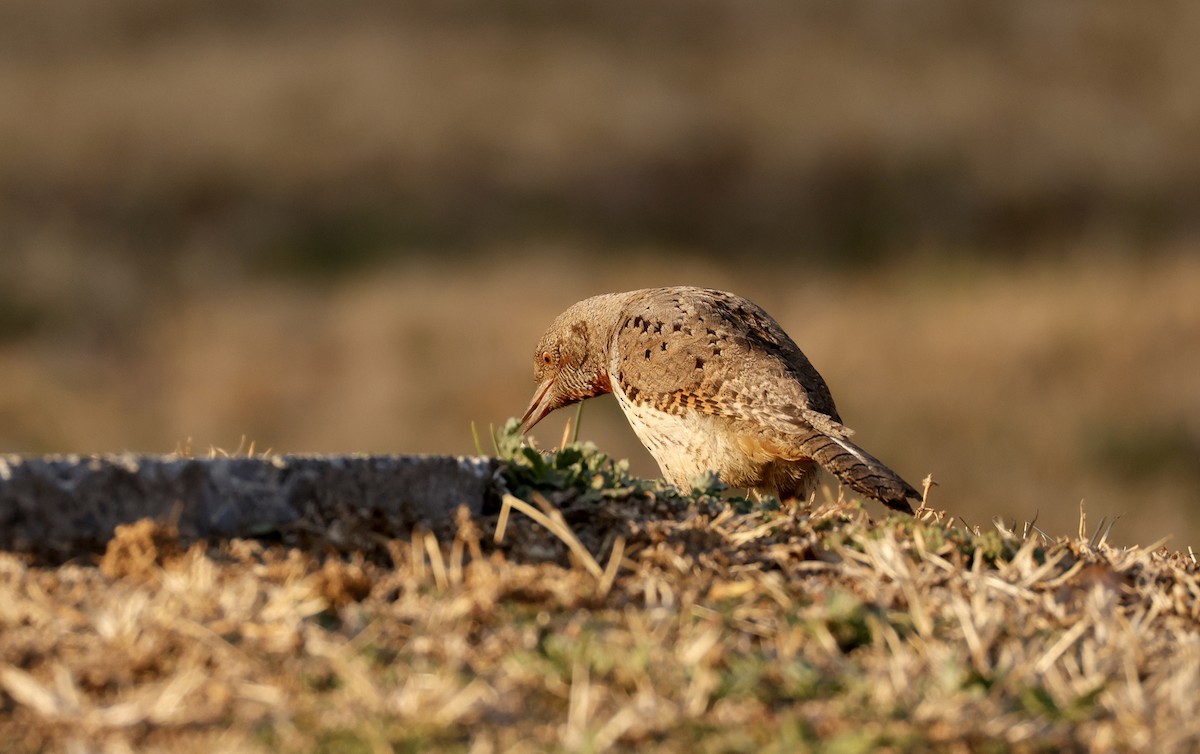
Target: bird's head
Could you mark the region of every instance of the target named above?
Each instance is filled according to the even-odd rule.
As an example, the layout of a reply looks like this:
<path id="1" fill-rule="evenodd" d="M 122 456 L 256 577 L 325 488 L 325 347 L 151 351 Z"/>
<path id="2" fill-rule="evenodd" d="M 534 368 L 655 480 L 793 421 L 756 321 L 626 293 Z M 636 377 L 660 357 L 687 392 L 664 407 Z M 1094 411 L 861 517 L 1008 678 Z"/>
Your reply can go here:
<path id="1" fill-rule="evenodd" d="M 537 386 L 532 400 L 521 421 L 520 431 L 527 432 L 553 410 L 612 391 L 608 372 L 609 348 L 616 313 L 608 311 L 611 307 L 610 296 L 600 296 L 577 303 L 557 317 L 542 337 L 534 353 L 534 376 Z"/>

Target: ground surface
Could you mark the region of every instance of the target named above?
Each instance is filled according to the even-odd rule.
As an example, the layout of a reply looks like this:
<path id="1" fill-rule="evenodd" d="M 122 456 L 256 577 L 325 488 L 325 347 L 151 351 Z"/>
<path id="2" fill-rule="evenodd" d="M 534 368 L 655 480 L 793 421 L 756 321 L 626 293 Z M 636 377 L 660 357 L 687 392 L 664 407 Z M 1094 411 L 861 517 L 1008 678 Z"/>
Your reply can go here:
<path id="1" fill-rule="evenodd" d="M 297 751 L 301 752 L 534 751 L 1186 751 L 1200 745 L 1200 581 L 1194 557 L 1161 549 L 1113 549 L 1097 535 L 1049 540 L 1033 532 L 971 531 L 940 513 L 872 519 L 857 503 L 826 499 L 797 512 L 719 499 L 708 489 L 686 500 L 629 477 L 594 451 L 571 448 L 546 458 L 520 450 L 502 434 L 500 451 L 510 459 L 508 512 L 400 538 L 348 520 L 336 539 L 300 527 L 257 541 L 182 542 L 170 526 L 146 521 L 120 529 L 105 553 L 56 566 L 33 564 L 17 552 L 0 555 L 0 751 Z"/>

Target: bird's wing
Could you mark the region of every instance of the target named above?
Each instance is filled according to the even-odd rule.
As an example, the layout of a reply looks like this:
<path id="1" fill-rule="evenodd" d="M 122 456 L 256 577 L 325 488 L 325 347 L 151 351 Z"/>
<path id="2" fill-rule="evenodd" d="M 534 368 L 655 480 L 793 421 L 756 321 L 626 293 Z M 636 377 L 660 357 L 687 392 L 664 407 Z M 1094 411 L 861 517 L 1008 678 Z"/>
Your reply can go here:
<path id="1" fill-rule="evenodd" d="M 674 414 L 692 410 L 771 427 L 788 435 L 816 430 L 833 438 L 847 437 L 852 432 L 841 424 L 834 402 L 823 379 L 792 340 L 764 310 L 745 299 L 716 290 L 688 288 L 649 289 L 625 308 L 615 336 L 610 375 L 632 401 Z"/>

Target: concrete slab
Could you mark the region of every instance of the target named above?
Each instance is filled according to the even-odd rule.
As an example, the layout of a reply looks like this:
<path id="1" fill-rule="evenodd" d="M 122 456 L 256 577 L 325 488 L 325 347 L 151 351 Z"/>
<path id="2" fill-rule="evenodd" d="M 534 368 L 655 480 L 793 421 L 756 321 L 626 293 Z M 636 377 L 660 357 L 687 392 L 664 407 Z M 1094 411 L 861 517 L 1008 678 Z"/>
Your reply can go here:
<path id="1" fill-rule="evenodd" d="M 477 516 L 498 498 L 502 484 L 496 459 L 446 456 L 306 456 L 292 455 L 203 459 L 140 455 L 31 457 L 0 455 L 0 549 L 62 556 L 103 545 L 117 525 L 148 517 L 165 520 L 177 516 L 181 535 L 188 538 L 262 535 L 307 518 L 323 522 L 349 511 L 365 516 L 378 513 L 405 524 L 443 525 L 463 503 Z"/>

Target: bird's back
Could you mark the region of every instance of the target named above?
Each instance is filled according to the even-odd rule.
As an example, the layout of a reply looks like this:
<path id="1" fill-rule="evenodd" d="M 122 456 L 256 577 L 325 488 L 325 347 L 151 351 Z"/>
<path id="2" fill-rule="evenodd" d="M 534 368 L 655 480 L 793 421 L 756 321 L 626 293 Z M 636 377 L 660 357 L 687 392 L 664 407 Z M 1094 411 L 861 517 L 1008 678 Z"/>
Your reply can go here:
<path id="1" fill-rule="evenodd" d="M 645 289 L 630 297 L 622 310 L 611 353 L 610 373 L 615 385 L 619 383 L 634 403 L 647 404 L 667 413 L 681 413 L 688 410 L 775 427 L 784 432 L 816 425 L 827 431 L 838 431 L 838 414 L 831 395 L 823 379 L 794 342 L 766 312 L 748 300 L 719 290 L 684 287 Z"/>
<path id="2" fill-rule="evenodd" d="M 828 386 L 796 344 L 764 310 L 746 299 L 719 290 L 672 286 L 631 292 L 623 301 L 610 350 L 609 375 L 613 391 L 637 434 L 671 481 L 681 487 L 705 471 L 716 471 L 727 484 L 739 487 L 767 488 L 785 497 L 806 494 L 814 482 L 817 462 L 856 488 L 902 510 L 915 491 L 887 468 L 846 439 L 852 432 L 842 425 Z"/>

